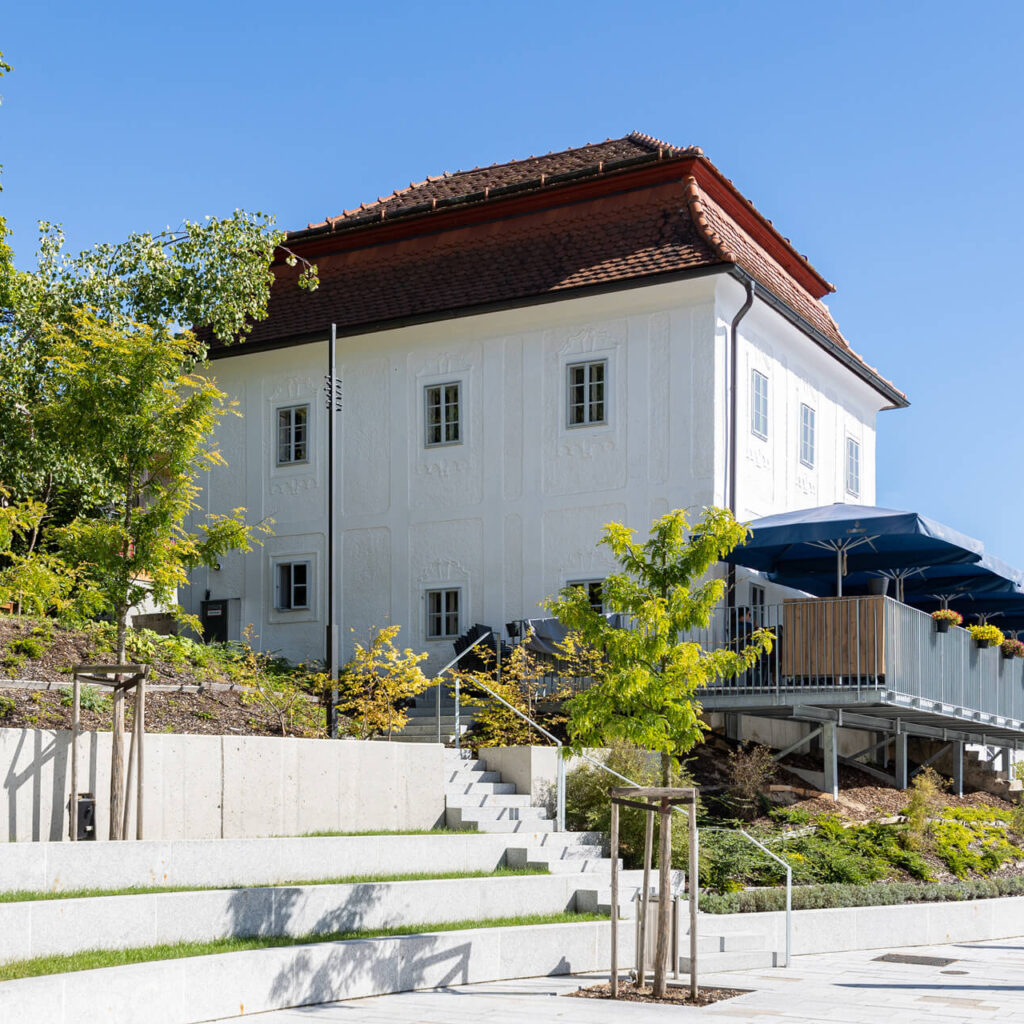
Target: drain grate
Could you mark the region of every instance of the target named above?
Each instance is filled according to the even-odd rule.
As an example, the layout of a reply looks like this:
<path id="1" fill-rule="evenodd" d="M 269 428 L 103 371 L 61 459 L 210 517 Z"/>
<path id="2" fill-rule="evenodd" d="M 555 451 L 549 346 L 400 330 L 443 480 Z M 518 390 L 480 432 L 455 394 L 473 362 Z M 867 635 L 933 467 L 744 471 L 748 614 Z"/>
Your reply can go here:
<path id="1" fill-rule="evenodd" d="M 956 962 L 956 959 L 908 954 L 899 954 L 891 953 L 874 958 L 875 961 L 923 966 L 946 967 Z"/>
<path id="2" fill-rule="evenodd" d="M 967 975 L 970 973 L 965 970 L 944 970 L 940 972 L 944 975 Z"/>

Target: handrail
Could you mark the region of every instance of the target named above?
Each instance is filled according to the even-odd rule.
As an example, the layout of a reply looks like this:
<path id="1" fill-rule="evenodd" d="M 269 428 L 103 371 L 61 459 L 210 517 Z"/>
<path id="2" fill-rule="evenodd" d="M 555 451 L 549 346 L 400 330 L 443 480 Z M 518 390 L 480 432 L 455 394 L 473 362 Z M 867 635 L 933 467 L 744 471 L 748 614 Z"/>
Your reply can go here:
<path id="1" fill-rule="evenodd" d="M 441 743 L 441 688 L 440 677 L 447 672 L 456 664 L 471 650 L 492 634 L 491 630 L 478 638 L 450 661 L 435 675 L 436 687 L 436 708 L 437 742 Z M 459 721 L 458 708 L 458 702 L 456 702 L 456 739 L 458 740 Z"/>
<path id="2" fill-rule="evenodd" d="M 523 713 L 481 681 L 475 679 L 472 685 L 480 687 L 547 738 L 558 748 L 556 771 L 556 831 L 565 832 L 565 763 L 560 751 L 564 745 L 560 740 L 538 723 Z M 455 735 L 456 749 L 461 750 L 460 723 L 460 676 L 455 675 Z M 495 633 L 487 633 L 481 640 Z M 500 645 L 500 637 L 496 638 Z"/>
<path id="3" fill-rule="evenodd" d="M 792 869 L 788 862 L 777 855 L 743 829 L 733 829 L 717 826 L 705 826 L 704 831 L 719 831 L 736 833 L 742 836 L 782 866 L 786 872 L 786 922 L 785 945 L 785 968 L 791 966 L 792 914 Z"/>

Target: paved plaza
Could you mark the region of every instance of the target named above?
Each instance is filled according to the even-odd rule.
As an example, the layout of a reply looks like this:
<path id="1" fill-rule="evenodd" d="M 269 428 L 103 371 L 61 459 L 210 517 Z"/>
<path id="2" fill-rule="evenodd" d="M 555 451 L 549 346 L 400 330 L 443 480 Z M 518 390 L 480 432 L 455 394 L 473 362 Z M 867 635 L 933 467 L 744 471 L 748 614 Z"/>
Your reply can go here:
<path id="1" fill-rule="evenodd" d="M 791 969 L 741 971 L 708 976 L 705 983 L 750 990 L 747 994 L 701 1009 L 562 998 L 580 985 L 596 982 L 597 977 L 559 977 L 489 983 L 442 990 L 405 993 L 260 1014 L 260 1024 L 511 1024 L 542 1024 L 546 1022 L 575 1022 L 593 1024 L 711 1020 L 727 1022 L 847 1022 L 853 1024 L 929 1024 L 997 1020 L 1004 1024 L 1024 1024 L 1024 941 L 1023 937 L 986 942 L 799 956 Z M 945 965 L 912 964 L 878 961 L 886 953 L 917 957 L 934 957 L 956 961 Z"/>

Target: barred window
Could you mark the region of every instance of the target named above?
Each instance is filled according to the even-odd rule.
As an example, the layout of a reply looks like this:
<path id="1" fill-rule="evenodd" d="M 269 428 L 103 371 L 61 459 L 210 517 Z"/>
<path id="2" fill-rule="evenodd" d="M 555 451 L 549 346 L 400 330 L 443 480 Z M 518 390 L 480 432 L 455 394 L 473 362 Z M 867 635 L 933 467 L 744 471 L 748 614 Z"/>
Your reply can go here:
<path id="1" fill-rule="evenodd" d="M 277 465 L 284 465 L 308 461 L 308 420 L 309 406 L 304 404 L 277 409 Z"/>
<path id="2" fill-rule="evenodd" d="M 430 385 L 425 388 L 426 446 L 434 446 L 460 443 L 462 439 L 461 426 L 461 382 L 450 382 L 437 385 Z"/>
<path id="3" fill-rule="evenodd" d="M 606 386 L 607 364 L 606 359 L 568 365 L 568 422 L 570 426 L 576 426 L 602 424 L 607 421 L 606 410 Z"/>

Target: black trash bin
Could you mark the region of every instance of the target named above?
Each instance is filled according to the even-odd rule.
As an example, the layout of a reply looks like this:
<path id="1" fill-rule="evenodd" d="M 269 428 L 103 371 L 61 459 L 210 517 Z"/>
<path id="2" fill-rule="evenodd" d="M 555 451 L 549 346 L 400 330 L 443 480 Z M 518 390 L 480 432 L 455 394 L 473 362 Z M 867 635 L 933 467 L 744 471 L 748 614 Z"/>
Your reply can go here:
<path id="1" fill-rule="evenodd" d="M 78 841 L 89 840 L 96 840 L 95 817 L 95 796 L 91 793 L 79 793 L 76 808 L 76 837 Z"/>

